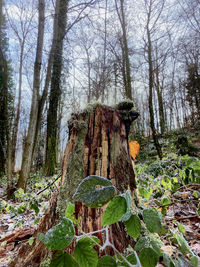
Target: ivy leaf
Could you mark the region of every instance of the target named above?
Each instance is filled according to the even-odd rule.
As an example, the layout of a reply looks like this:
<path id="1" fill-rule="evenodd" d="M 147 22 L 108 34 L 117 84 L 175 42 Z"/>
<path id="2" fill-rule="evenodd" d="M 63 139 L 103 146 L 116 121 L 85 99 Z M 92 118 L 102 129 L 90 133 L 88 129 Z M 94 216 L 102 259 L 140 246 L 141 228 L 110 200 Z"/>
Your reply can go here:
<path id="1" fill-rule="evenodd" d="M 95 244 L 93 241 L 86 237 L 81 239 L 77 242 L 77 243 L 75 247 L 74 252 L 75 259 L 80 266 L 81 267 L 96 267 L 98 262 L 98 257 L 97 253 L 93 248 L 93 247 Z"/>
<path id="2" fill-rule="evenodd" d="M 78 264 L 73 257 L 69 254 L 65 252 L 60 251 L 56 253 L 52 260 L 50 264 L 50 267 L 78 267 Z"/>
<path id="3" fill-rule="evenodd" d="M 116 197 L 112 199 L 104 212 L 102 216 L 102 225 L 104 226 L 115 223 L 116 222 L 120 221 L 122 217 L 126 212 L 127 208 L 127 204 L 125 198 L 121 196 L 116 196 Z"/>
<path id="4" fill-rule="evenodd" d="M 61 250 L 67 247 L 72 241 L 74 237 L 75 232 L 74 229 L 73 224 L 71 220 L 67 218 L 63 218 L 61 222 L 47 231 L 47 232 L 45 235 L 41 233 L 38 236 L 39 240 L 43 242 L 46 247 L 51 250 Z"/>
<path id="5" fill-rule="evenodd" d="M 106 267 L 104 266 L 109 267 L 116 267 L 117 265 L 115 261 L 112 257 L 108 256 L 105 256 L 101 257 L 98 261 L 97 267 Z"/>
<path id="6" fill-rule="evenodd" d="M 135 245 L 134 249 L 135 251 L 139 251 L 144 248 L 145 248 L 145 247 L 148 243 L 148 241 L 146 237 L 143 237 L 139 239 Z"/>
<path id="7" fill-rule="evenodd" d="M 145 209 L 143 212 L 143 218 L 147 228 L 150 232 L 155 233 L 160 233 L 162 230 L 161 218 L 160 217 L 158 213 L 159 212 L 154 209 Z"/>
<path id="8" fill-rule="evenodd" d="M 92 208 L 96 208 L 101 207 L 113 198 L 115 190 L 115 188 L 109 180 L 100 176 L 92 175 L 84 179 L 83 180 L 79 185 L 74 195 L 75 199 L 78 201 L 82 202 L 87 206 L 91 207 Z M 95 188 L 98 186 L 103 186 L 103 188 Z"/>
<path id="9" fill-rule="evenodd" d="M 140 261 L 143 267 L 153 267 L 157 265 L 159 258 L 158 254 L 151 248 L 144 248 L 141 252 L 139 256 Z"/>
<path id="10" fill-rule="evenodd" d="M 140 236 L 141 230 L 141 225 L 140 220 L 137 215 L 132 215 L 129 220 L 125 222 L 125 224 L 127 231 L 128 235 L 129 235 L 134 238 L 138 238 Z"/>

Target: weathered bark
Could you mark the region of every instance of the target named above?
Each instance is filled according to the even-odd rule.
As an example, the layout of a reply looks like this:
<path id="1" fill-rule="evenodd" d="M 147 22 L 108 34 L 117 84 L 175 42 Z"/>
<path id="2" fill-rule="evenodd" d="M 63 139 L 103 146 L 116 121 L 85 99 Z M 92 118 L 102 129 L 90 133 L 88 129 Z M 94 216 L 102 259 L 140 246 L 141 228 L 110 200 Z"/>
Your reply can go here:
<path id="1" fill-rule="evenodd" d="M 34 141 L 37 122 L 38 110 L 39 93 L 40 83 L 40 74 L 42 59 L 43 40 L 44 38 L 44 0 L 39 0 L 38 3 L 39 14 L 38 23 L 38 31 L 37 48 L 34 69 L 33 91 L 32 98 L 31 111 L 30 116 L 28 132 L 25 142 L 24 150 L 23 153 L 22 166 L 19 178 L 17 185 L 18 188 L 26 189 L 26 185 L 29 175 L 31 167 L 32 161 L 33 147 Z"/>
<path id="2" fill-rule="evenodd" d="M 53 62 L 51 81 L 51 87 L 49 103 L 49 107 L 47 115 L 47 132 L 46 151 L 45 166 L 44 171 L 46 175 L 54 175 L 57 165 L 57 149 L 58 145 L 57 143 L 58 137 L 57 139 L 58 130 L 57 132 L 58 124 L 58 111 L 59 103 L 61 96 L 61 81 L 62 61 L 63 41 L 66 31 L 66 21 L 68 5 L 68 0 L 56 0 L 56 6 L 57 4 L 59 9 L 58 16 L 58 23 L 57 34 L 55 44 L 55 48 Z"/>
<path id="3" fill-rule="evenodd" d="M 59 194 L 57 202 L 57 194 L 53 194 L 50 205 L 50 209 L 41 221 L 38 229 L 33 236 L 40 232 L 44 233 L 56 223 L 56 219 L 61 218 L 65 211 L 67 205 L 66 203 L 70 201 L 74 203 L 73 196 L 78 185 L 86 176 L 95 174 L 103 176 L 110 180 L 116 186 L 118 193 L 122 193 L 129 189 L 133 192 L 136 187 L 134 170 L 133 169 L 128 144 L 128 136 L 131 122 L 138 117 L 138 113 L 132 110 L 132 104 L 127 102 L 122 105 L 118 105 L 118 110 L 107 106 L 99 106 L 88 109 L 81 113 L 73 115 L 69 122 L 69 139 L 67 144 L 63 161 L 62 176 Z M 47 256 L 47 250 L 41 242 L 36 239 L 33 245 L 27 248 L 23 245 L 18 254 L 12 266 L 20 267 L 35 266 Z M 104 208 L 100 209 L 89 208 L 79 202 L 75 202 L 75 216 L 82 219 L 80 225 L 84 232 L 96 231 L 101 229 L 101 216 Z M 122 223 L 112 224 L 110 232 L 115 246 L 119 251 L 122 251 L 131 243 L 125 231 Z M 68 252 L 72 252 L 73 244 L 68 248 Z M 102 241 L 103 237 L 98 233 L 98 236 Z M 111 250 L 106 252 L 112 255 L 113 251 Z M 76 228 L 76 234 L 80 234 L 78 230 Z"/>
<path id="4" fill-rule="evenodd" d="M 128 188 L 133 192 L 136 187 L 135 176 L 130 157 L 128 145 L 128 135 L 131 123 L 139 114 L 129 109 L 129 104 L 123 109 L 113 109 L 107 106 L 97 106 L 93 112 L 86 111 L 81 114 L 75 114 L 69 122 L 69 140 L 65 152 L 63 164 L 62 183 L 58 203 L 58 211 L 62 217 L 66 208 L 66 202 L 74 202 L 73 196 L 78 185 L 86 176 L 93 175 L 99 175 L 111 180 L 116 187 L 118 192 L 125 192 Z M 81 229 L 85 232 L 95 231 L 101 229 L 101 216 L 104 209 L 95 209 L 86 207 L 83 203 L 78 202 L 75 206 L 75 214 L 77 218 L 81 216 Z M 125 232 L 122 223 L 112 225 L 112 236 L 115 246 L 119 251 L 123 251 L 128 245 L 130 241 Z M 101 234 L 97 236 L 102 240 Z"/>

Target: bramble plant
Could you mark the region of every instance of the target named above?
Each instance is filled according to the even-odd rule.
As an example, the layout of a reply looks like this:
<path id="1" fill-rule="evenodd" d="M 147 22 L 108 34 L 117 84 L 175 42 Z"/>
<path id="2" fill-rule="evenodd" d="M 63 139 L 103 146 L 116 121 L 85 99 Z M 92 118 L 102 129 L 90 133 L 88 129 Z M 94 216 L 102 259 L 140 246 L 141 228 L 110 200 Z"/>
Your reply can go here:
<path id="1" fill-rule="evenodd" d="M 87 207 L 97 208 L 101 207 L 107 203 L 108 204 L 102 216 L 102 229 L 94 232 L 86 233 L 82 232 L 79 226 L 80 218 L 76 219 L 74 216 L 75 204 L 69 203 L 65 213 L 65 217 L 45 234 L 40 233 L 38 237 L 48 249 L 57 251 L 53 257 L 50 267 L 62 266 L 79 267 L 101 267 L 105 266 L 110 267 L 123 266 L 134 267 L 132 266 L 155 267 L 161 258 L 166 267 L 175 267 L 182 266 L 182 256 L 188 256 L 193 267 L 198 267 L 198 258 L 191 250 L 187 242 L 183 237 L 184 229 L 179 224 L 180 234 L 172 232 L 163 225 L 163 216 L 156 208 L 136 208 L 137 211 L 133 211 L 131 207 L 132 199 L 129 189 L 124 193 L 119 195 L 115 195 L 116 189 L 108 179 L 93 175 L 84 179 L 79 185 L 74 196 L 74 200 L 83 202 Z M 127 234 L 135 240 L 135 244 L 134 248 L 129 249 L 129 255 L 119 253 L 112 242 L 110 242 L 109 233 L 109 229 L 110 225 L 120 221 L 124 222 Z M 173 257 L 169 255 L 161 249 L 163 243 L 158 237 L 167 233 L 168 238 L 172 239 L 179 247 L 179 255 Z M 111 247 L 116 255 L 112 256 L 104 256 L 99 258 L 94 246 L 98 246 L 101 251 L 106 249 L 106 247 Z M 73 256 L 62 250 L 70 245 L 74 240 L 75 244 Z M 100 232 L 105 232 L 106 239 L 100 246 L 100 240 L 94 235 Z M 78 236 L 75 235 L 74 225 L 79 229 L 82 234 Z M 100 184 L 101 188 L 97 188 Z"/>

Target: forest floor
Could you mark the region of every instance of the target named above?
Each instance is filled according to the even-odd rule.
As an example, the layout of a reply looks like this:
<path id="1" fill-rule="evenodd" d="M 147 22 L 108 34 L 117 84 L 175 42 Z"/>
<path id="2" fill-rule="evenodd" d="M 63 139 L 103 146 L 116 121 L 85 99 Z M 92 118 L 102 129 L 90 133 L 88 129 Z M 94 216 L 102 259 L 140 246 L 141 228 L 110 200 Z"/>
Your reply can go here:
<path id="1" fill-rule="evenodd" d="M 153 145 L 151 140 L 143 140 L 142 149 L 135 163 L 135 168 L 137 175 L 137 192 L 139 200 L 139 205 L 147 208 L 152 207 L 160 210 L 163 216 L 165 224 L 174 233 L 178 233 L 184 236 L 185 247 L 188 245 L 194 254 L 200 257 L 200 166 L 200 161 L 198 149 L 200 149 L 200 136 L 197 134 L 191 137 L 190 143 L 196 146 L 197 150 L 196 154 L 191 156 L 187 155 L 181 156 L 177 154 L 177 149 L 173 137 L 167 138 L 163 141 L 164 153 L 164 157 L 162 161 L 158 160 L 153 149 Z M 57 184 L 60 182 L 56 175 L 50 178 L 43 178 L 39 172 L 34 174 L 31 179 L 26 193 L 21 190 L 16 190 L 14 199 L 8 200 L 5 194 L 6 190 L 6 178 L 0 182 L 0 211 L 1 215 L 0 224 L 0 266 L 4 267 L 8 266 L 8 262 L 17 252 L 21 243 L 27 242 L 28 247 L 32 245 L 34 241 L 32 237 L 34 231 L 37 227 L 40 219 L 48 208 L 51 192 L 57 190 Z M 162 243 L 162 248 L 169 256 L 177 253 L 176 247 L 171 240 L 164 235 L 161 239 Z M 180 261 L 183 266 L 189 266 L 180 255 Z M 161 261 L 157 266 L 164 266 Z"/>

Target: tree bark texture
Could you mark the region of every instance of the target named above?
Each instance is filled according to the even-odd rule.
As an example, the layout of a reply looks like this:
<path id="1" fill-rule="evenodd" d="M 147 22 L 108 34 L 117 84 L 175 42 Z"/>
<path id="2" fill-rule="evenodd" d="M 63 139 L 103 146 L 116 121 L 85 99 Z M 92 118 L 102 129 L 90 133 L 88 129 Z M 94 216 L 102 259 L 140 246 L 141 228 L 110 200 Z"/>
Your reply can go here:
<path id="1" fill-rule="evenodd" d="M 66 203 L 70 202 L 74 202 L 73 196 L 79 183 L 86 177 L 90 175 L 95 175 L 102 176 L 110 180 L 117 189 L 118 193 L 122 193 L 129 189 L 133 192 L 136 187 L 135 177 L 128 146 L 128 138 L 131 122 L 138 117 L 138 113 L 132 110 L 130 104 L 124 102 L 124 106 L 122 105 L 118 110 L 107 106 L 98 106 L 91 111 L 87 111 L 80 114 L 75 114 L 69 122 L 69 140 L 65 152 L 63 163 L 62 184 L 58 201 L 58 209 L 60 216 L 64 215 L 66 208 Z M 86 233 L 102 229 L 101 222 L 103 209 L 88 208 L 83 203 L 77 202 L 75 205 L 75 214 L 76 218 L 81 218 L 81 229 Z M 130 242 L 125 231 L 122 223 L 118 223 L 111 226 L 111 233 L 115 246 L 119 251 L 123 251 L 127 247 Z M 98 235 L 101 241 L 103 238 L 101 234 Z M 78 230 L 76 234 L 81 234 Z M 113 252 L 106 251 L 108 254 Z"/>
<path id="2" fill-rule="evenodd" d="M 57 166 L 57 149 L 58 145 L 57 143 L 58 137 L 57 139 L 58 131 L 57 132 L 58 124 L 58 113 L 59 103 L 61 96 L 61 81 L 62 61 L 63 41 L 66 31 L 66 24 L 68 4 L 68 0 L 57 0 L 56 3 L 59 9 L 58 14 L 58 21 L 57 34 L 55 42 L 55 46 L 53 62 L 52 70 L 51 83 L 51 88 L 49 102 L 49 107 L 47 115 L 47 133 L 46 150 L 45 167 L 45 171 L 44 171 L 46 175 L 53 175 Z"/>
<path id="3" fill-rule="evenodd" d="M 26 189 L 26 185 L 29 175 L 31 167 L 32 161 L 33 148 L 35 135 L 37 122 L 38 108 L 39 95 L 40 81 L 40 73 L 42 61 L 42 51 L 43 47 L 44 31 L 44 9 L 45 3 L 44 5 L 44 0 L 39 0 L 38 3 L 39 14 L 38 23 L 38 29 L 37 48 L 34 69 L 33 91 L 32 98 L 31 109 L 29 125 L 28 132 L 26 139 L 23 153 L 22 166 L 17 186 L 19 188 Z"/>
<path id="4" fill-rule="evenodd" d="M 80 224 L 82 231 L 87 232 L 95 231 L 101 229 L 101 218 L 104 208 L 99 209 L 89 208 L 79 202 L 75 202 L 73 196 L 78 185 L 86 176 L 95 174 L 103 176 L 111 181 L 116 186 L 118 193 L 122 193 L 129 189 L 133 192 L 136 187 L 135 177 L 128 145 L 128 136 L 131 122 L 137 118 L 139 114 L 132 109 L 132 104 L 124 102 L 123 105 L 119 104 L 117 109 L 106 106 L 91 107 L 81 113 L 74 114 L 68 122 L 69 130 L 69 138 L 66 146 L 62 170 L 62 175 L 59 194 L 53 193 L 51 198 L 49 210 L 42 219 L 37 230 L 34 232 L 35 238 L 39 232 L 45 233 L 56 224 L 57 219 L 63 216 L 69 202 L 75 203 L 75 216 L 82 219 Z M 48 254 L 47 250 L 42 243 L 36 238 L 33 245 L 27 248 L 26 244 L 22 245 L 17 256 L 10 266 L 22 267 L 33 266 L 38 266 L 38 263 L 51 254 Z M 110 234 L 116 247 L 119 251 L 123 251 L 130 243 L 122 223 L 112 224 L 110 230 Z M 71 253 L 74 245 L 73 243 L 67 250 Z M 105 238 L 99 233 L 97 236 L 102 240 Z M 106 250 L 107 254 L 113 254 L 112 250 Z M 76 235 L 81 234 L 76 228 Z"/>

